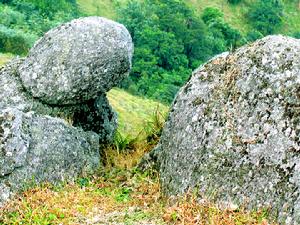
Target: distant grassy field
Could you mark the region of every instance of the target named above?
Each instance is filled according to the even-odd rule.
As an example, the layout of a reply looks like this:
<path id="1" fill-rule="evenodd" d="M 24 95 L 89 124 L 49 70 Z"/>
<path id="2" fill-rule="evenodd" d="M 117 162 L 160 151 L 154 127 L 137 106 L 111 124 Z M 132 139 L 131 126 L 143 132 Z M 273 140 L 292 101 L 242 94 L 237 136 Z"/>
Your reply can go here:
<path id="1" fill-rule="evenodd" d="M 233 27 L 237 28 L 244 33 L 246 33 L 252 29 L 245 18 L 245 14 L 246 14 L 249 8 L 256 0 L 245 0 L 241 3 L 237 5 L 228 4 L 227 0 L 186 0 L 186 2 L 196 10 L 199 14 L 207 7 L 215 7 L 221 9 L 224 13 L 226 21 L 230 23 Z M 115 8 L 117 4 L 123 4 L 127 0 L 78 0 L 79 6 L 81 7 L 82 11 L 89 15 L 96 15 L 103 16 L 109 18 L 116 19 L 116 13 Z M 283 19 L 284 23 L 281 29 L 278 33 L 288 34 L 292 34 L 296 32 L 300 32 L 300 9 L 298 1 L 283 0 L 284 4 L 284 14 Z"/>
<path id="2" fill-rule="evenodd" d="M 114 0 L 78 0 L 79 7 L 80 7 L 82 12 L 86 13 L 88 15 L 94 15 L 101 16 L 113 19 L 114 18 L 116 17 L 115 9 L 115 5 Z"/>
<path id="3" fill-rule="evenodd" d="M 108 94 L 108 98 L 111 105 L 116 110 L 118 114 L 119 124 L 119 130 L 122 134 L 129 135 L 134 137 L 138 135 L 147 121 L 150 120 L 153 115 L 157 109 L 164 114 L 168 111 L 168 107 L 160 103 L 145 98 L 134 96 L 121 89 L 112 89 Z"/>
<path id="4" fill-rule="evenodd" d="M 237 5 L 228 4 L 227 0 L 186 0 L 188 4 L 194 7 L 200 14 L 204 8 L 209 7 L 215 7 L 221 9 L 224 13 L 225 20 L 238 29 L 245 33 L 251 29 L 245 18 L 245 14 L 246 14 L 249 8 L 257 0 L 245 0 L 241 3 Z M 291 34 L 295 32 L 300 31 L 300 9 L 298 1 L 283 0 L 284 6 L 284 14 L 283 18 L 284 23 L 281 29 L 277 33 Z"/>

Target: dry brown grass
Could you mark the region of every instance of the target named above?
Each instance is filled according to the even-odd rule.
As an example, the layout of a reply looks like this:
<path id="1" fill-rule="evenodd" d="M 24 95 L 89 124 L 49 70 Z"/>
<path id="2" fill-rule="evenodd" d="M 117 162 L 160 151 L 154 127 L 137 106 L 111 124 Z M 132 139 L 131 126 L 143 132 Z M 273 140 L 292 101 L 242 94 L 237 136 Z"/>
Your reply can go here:
<path id="1" fill-rule="evenodd" d="M 72 184 L 68 184 L 59 188 L 49 185 L 32 189 L 25 192 L 12 202 L 7 205 L 0 213 L 0 224 L 34 224 L 86 224 L 101 214 L 103 224 L 110 224 L 111 219 L 122 224 L 139 224 L 143 221 L 151 221 L 155 224 L 182 224 L 186 225 L 199 224 L 211 224 L 216 225 L 223 224 L 227 225 L 242 224 L 258 224 L 267 225 L 266 215 L 266 211 L 249 212 L 242 210 L 220 210 L 215 206 L 207 202 L 200 203 L 195 194 L 188 194 L 183 197 L 175 198 L 166 198 L 161 195 L 157 174 L 142 173 L 135 170 L 118 170 L 114 169 L 109 171 L 102 171 L 101 176 L 88 180 L 80 180 Z M 114 215 L 112 219 L 110 215 Z"/>
<path id="2" fill-rule="evenodd" d="M 215 205 L 203 200 L 199 201 L 196 194 L 189 193 L 184 196 L 175 198 L 167 198 L 162 195 L 159 182 L 159 176 L 156 171 L 141 172 L 134 168 L 144 154 L 150 150 L 158 141 L 158 136 L 163 125 L 163 117 L 160 113 L 154 112 L 152 120 L 148 121 L 145 131 L 141 133 L 140 137 L 131 142 L 130 140 L 120 140 L 119 145 L 124 147 L 117 150 L 116 146 L 109 147 L 104 153 L 106 167 L 93 177 L 83 177 L 72 183 L 56 185 L 55 186 L 47 184 L 30 189 L 21 194 L 0 210 L 0 224 L 30 224 L 34 225 L 47 224 L 61 224 L 65 225 L 90 224 L 125 224 L 174 224 L 191 225 L 198 224 L 227 225 L 258 224 L 267 225 L 267 211 L 248 212 L 242 209 L 234 210 L 221 210 Z"/>

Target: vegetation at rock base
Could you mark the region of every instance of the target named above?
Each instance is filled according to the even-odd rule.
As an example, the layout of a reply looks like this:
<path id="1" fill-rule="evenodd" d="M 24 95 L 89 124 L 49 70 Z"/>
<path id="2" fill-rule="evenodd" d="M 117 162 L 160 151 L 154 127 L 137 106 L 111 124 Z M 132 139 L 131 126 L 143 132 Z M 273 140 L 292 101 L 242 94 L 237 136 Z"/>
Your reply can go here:
<path id="1" fill-rule="evenodd" d="M 130 170 L 124 170 L 112 169 L 98 172 L 101 176 L 90 178 L 81 178 L 71 184 L 62 184 L 59 186 L 45 185 L 31 189 L 25 192 L 17 199 L 5 207 L 0 213 L 1 215 L 0 224 L 70 224 L 113 224 L 153 224 L 250 224 L 260 224 L 265 225 L 269 224 L 265 218 L 267 215 L 267 211 L 247 212 L 243 210 L 222 210 L 206 202 L 199 204 L 193 193 L 177 199 L 168 199 L 161 196 L 157 174 L 145 173 L 140 172 L 134 169 Z"/>
<path id="2" fill-rule="evenodd" d="M 21 194 L 3 208 L 0 212 L 0 224 L 73 224 L 139 224 L 228 224 L 261 224 L 265 225 L 269 224 L 267 220 L 268 214 L 267 210 L 248 212 L 243 209 L 221 209 L 207 201 L 200 202 L 196 197 L 196 193 L 191 192 L 182 197 L 174 198 L 166 198 L 160 193 L 159 176 L 156 171 L 148 171 L 144 172 L 140 171 L 135 167 L 140 158 L 157 143 L 157 139 L 148 137 L 155 137 L 157 133 L 162 127 L 162 118 L 159 112 L 155 111 L 153 115 L 148 117 L 148 120 L 144 126 L 148 128 L 143 131 L 143 138 L 137 139 L 133 142 L 133 146 L 126 145 L 122 152 L 116 152 L 116 146 L 112 146 L 104 151 L 105 167 L 92 177 L 82 177 L 71 183 L 63 183 L 56 185 L 45 184 L 30 188 Z"/>

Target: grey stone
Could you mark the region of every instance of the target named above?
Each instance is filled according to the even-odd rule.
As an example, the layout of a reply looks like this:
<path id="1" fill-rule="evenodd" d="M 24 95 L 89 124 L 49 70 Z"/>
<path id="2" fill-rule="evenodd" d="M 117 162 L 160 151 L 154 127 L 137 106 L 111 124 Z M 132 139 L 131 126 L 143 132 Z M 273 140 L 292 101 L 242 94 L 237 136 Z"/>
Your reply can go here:
<path id="1" fill-rule="evenodd" d="M 100 137 L 100 144 L 107 144 L 112 143 L 118 124 L 117 115 L 115 111 L 110 107 L 109 103 L 105 94 L 101 94 L 96 100 L 89 101 L 87 104 L 87 107 L 80 107 L 79 110 L 74 111 L 73 124 L 74 126 L 81 127 L 85 130 L 89 131 L 93 131 L 97 133 Z"/>
<path id="2" fill-rule="evenodd" d="M 17 109 L 23 112 L 33 111 L 37 114 L 43 115 L 47 115 L 64 119 L 74 126 L 83 128 L 86 131 L 93 131 L 99 134 L 101 143 L 110 143 L 117 127 L 117 116 L 110 106 L 108 102 L 105 94 L 101 94 L 96 100 L 91 100 L 82 104 L 63 106 L 48 105 L 31 96 L 24 88 L 19 77 L 18 69 L 25 59 L 19 59 L 14 60 L 10 63 L 0 70 L 0 109 L 9 107 Z"/>
<path id="3" fill-rule="evenodd" d="M 14 108 L 0 109 L 0 205 L 6 201 L 16 192 L 22 190 L 31 185 L 45 181 L 54 183 L 61 181 L 73 180 L 80 175 L 85 175 L 94 172 L 99 166 L 99 136 L 93 132 L 84 132 L 83 130 L 75 128 L 67 124 L 64 120 L 50 117 L 37 115 L 33 112 L 24 113 Z"/>
<path id="4" fill-rule="evenodd" d="M 209 199 L 224 207 L 232 205 L 243 206 L 249 209 L 271 207 L 271 213 L 281 224 L 300 224 L 300 93 L 300 40 L 281 36 L 269 36 L 243 47 L 232 53 L 225 53 L 213 59 L 195 71 L 190 79 L 179 92 L 174 102 L 159 144 L 154 153 L 160 173 L 162 189 L 168 195 L 180 194 L 192 189 L 196 188 Z"/>
<path id="5" fill-rule="evenodd" d="M 48 104 L 59 105 L 78 104 L 98 97 L 99 93 L 105 93 L 127 76 L 131 66 L 131 61 L 133 50 L 133 46 L 130 34 L 123 25 L 101 17 L 88 17 L 86 18 L 77 19 L 53 29 L 46 33 L 34 46 L 31 50 L 28 57 L 23 61 L 19 69 L 21 79 L 24 86 L 29 93 L 33 96 Z"/>

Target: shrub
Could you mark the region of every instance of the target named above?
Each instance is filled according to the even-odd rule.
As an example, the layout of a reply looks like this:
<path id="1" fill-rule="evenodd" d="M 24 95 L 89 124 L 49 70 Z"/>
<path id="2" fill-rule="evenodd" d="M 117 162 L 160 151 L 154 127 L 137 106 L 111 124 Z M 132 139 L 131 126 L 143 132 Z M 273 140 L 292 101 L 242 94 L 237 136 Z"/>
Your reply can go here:
<path id="1" fill-rule="evenodd" d="M 294 37 L 298 39 L 300 39 L 300 32 L 297 32 L 293 34 L 293 38 Z"/>
<path id="2" fill-rule="evenodd" d="M 252 30 L 254 31 L 249 31 L 251 32 L 247 33 L 246 38 L 247 42 L 253 42 L 261 38 L 263 38 L 263 34 L 256 30 Z"/>
<path id="3" fill-rule="evenodd" d="M 33 44 L 34 42 L 37 38 L 35 35 L 29 34 L 24 33 L 20 31 L 8 28 L 2 25 L 0 25 L 0 51 L 5 52 L 10 52 L 14 54 L 22 55 L 26 54 Z"/>
<path id="4" fill-rule="evenodd" d="M 223 14 L 219 9 L 211 7 L 206 7 L 208 8 L 205 8 L 202 14 L 202 17 L 201 17 L 204 22 L 207 23 L 212 22 L 210 21 L 215 20 L 219 18 L 223 18 L 224 15 Z"/>
<path id="5" fill-rule="evenodd" d="M 283 6 L 280 0 L 259 0 L 257 3 L 252 5 L 248 13 L 248 19 L 252 26 L 264 35 L 266 35 L 273 34 L 282 24 Z"/>

